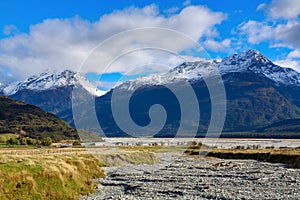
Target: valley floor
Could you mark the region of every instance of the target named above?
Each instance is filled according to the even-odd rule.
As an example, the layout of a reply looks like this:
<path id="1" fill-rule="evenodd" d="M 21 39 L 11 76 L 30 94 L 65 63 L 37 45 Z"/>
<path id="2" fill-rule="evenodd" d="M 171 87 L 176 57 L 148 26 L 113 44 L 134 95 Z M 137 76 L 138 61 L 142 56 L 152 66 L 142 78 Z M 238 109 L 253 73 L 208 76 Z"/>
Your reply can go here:
<path id="1" fill-rule="evenodd" d="M 299 199 L 300 193 L 300 140 L 273 140 L 239 139 L 207 140 L 203 152 L 209 151 L 208 156 L 221 157 L 217 158 L 208 157 L 204 158 L 199 156 L 201 146 L 175 146 L 179 144 L 187 144 L 194 140 L 188 139 L 179 139 L 173 141 L 169 139 L 160 139 L 160 142 L 168 144 L 163 146 L 149 145 L 156 144 L 158 140 L 142 139 L 143 144 L 138 146 L 132 145 L 139 141 L 126 138 L 122 139 L 118 138 L 107 142 L 112 146 L 92 145 L 87 148 L 12 148 L 8 147 L 0 148 L 0 199 L 78 199 L 80 195 L 82 200 L 101 199 Z M 274 164 L 245 159 L 255 159 L 263 161 L 285 163 L 287 164 Z M 127 145 L 120 146 L 118 140 Z M 196 139 L 197 143 L 206 141 Z M 127 146 L 129 140 L 133 142 Z M 297 167 L 297 170 L 290 167 Z M 217 146 L 218 148 L 208 148 Z M 180 155 L 185 152 L 185 156 Z"/>
<path id="2" fill-rule="evenodd" d="M 287 168 L 285 164 L 274 164 L 250 160 L 234 160 L 211 158 L 205 158 L 185 156 L 178 156 L 173 153 L 163 153 L 158 154 L 161 161 L 159 164 L 149 165 L 122 166 L 105 168 L 106 175 L 106 179 L 96 179 L 99 184 L 95 194 L 88 196 L 81 197 L 81 200 L 102 199 L 299 199 L 300 193 L 300 169 Z"/>

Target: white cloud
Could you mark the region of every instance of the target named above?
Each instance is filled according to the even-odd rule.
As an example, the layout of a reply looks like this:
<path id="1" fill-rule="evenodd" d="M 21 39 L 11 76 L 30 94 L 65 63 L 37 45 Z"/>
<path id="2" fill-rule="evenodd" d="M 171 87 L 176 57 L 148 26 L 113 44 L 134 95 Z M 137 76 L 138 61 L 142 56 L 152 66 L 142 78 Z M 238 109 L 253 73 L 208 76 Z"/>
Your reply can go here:
<path id="1" fill-rule="evenodd" d="M 289 53 L 288 58 L 292 59 L 295 58 L 300 58 L 300 50 L 298 49 L 295 50 Z"/>
<path id="2" fill-rule="evenodd" d="M 5 25 L 3 29 L 3 33 L 6 35 L 9 35 L 17 33 L 19 31 L 17 27 L 15 25 L 9 24 L 11 25 Z"/>
<path id="3" fill-rule="evenodd" d="M 209 34 L 216 31 L 214 27 L 226 19 L 226 15 L 220 12 L 214 12 L 207 8 L 202 6 L 189 6 L 181 10 L 179 13 L 168 16 L 160 15 L 158 8 L 154 5 L 150 5 L 143 8 L 138 8 L 132 7 L 101 16 L 98 21 L 93 22 L 77 17 L 65 19 L 47 19 L 40 23 L 30 26 L 30 33 L 19 33 L 12 37 L 5 38 L 0 41 L 0 67 L 7 68 L 16 76 L 16 79 L 21 79 L 27 76 L 41 72 L 46 69 L 57 70 L 64 68 L 77 70 L 84 59 L 88 56 L 90 51 L 95 45 L 116 33 L 130 29 L 146 27 L 160 27 L 172 29 L 182 32 L 197 41 Z M 172 35 L 166 35 L 163 31 L 154 33 L 145 31 L 140 35 L 132 35 L 110 44 L 104 52 L 101 52 L 101 56 L 107 59 L 103 63 L 119 55 L 119 49 L 125 49 L 130 46 L 129 50 L 142 47 L 137 43 L 140 41 L 152 41 L 152 45 L 158 44 L 164 47 L 168 48 L 177 53 L 191 46 L 191 42 L 186 39 L 184 40 Z M 128 67 L 132 64 L 128 61 L 139 59 L 141 63 L 152 63 L 154 58 L 145 52 L 141 52 L 134 57 L 128 57 L 126 65 Z M 95 66 L 101 67 L 102 63 L 95 61 L 95 65 L 86 68 L 84 72 L 92 71 L 99 72 Z M 160 57 L 155 60 L 156 63 L 162 62 L 158 59 L 165 59 Z M 114 69 L 117 71 L 122 71 L 121 67 Z"/>
<path id="4" fill-rule="evenodd" d="M 164 10 L 164 14 L 165 13 L 169 15 L 171 15 L 179 11 L 181 9 L 178 7 L 171 7 L 171 8 Z"/>
<path id="5" fill-rule="evenodd" d="M 285 59 L 279 60 L 274 61 L 274 63 L 280 66 L 285 67 L 292 68 L 297 71 L 300 72 L 300 63 L 299 61 L 288 58 L 289 59 Z"/>
<path id="6" fill-rule="evenodd" d="M 260 11 L 266 8 L 267 4 L 265 3 L 261 3 L 263 4 L 259 4 L 257 7 L 256 11 Z"/>
<path id="7" fill-rule="evenodd" d="M 212 39 L 209 39 L 204 42 L 205 49 L 206 48 L 212 51 L 217 52 L 225 52 L 229 50 L 230 49 L 231 41 L 230 39 L 224 39 L 223 41 L 219 42 Z"/>
<path id="8" fill-rule="evenodd" d="M 286 47 L 291 49 L 295 49 L 300 48 L 300 23 L 299 19 L 300 11 L 300 0 L 272 0 L 270 4 L 263 3 L 259 5 L 256 10 L 259 11 L 263 11 L 267 14 L 267 18 L 263 21 L 256 21 L 250 20 L 239 25 L 240 34 L 247 36 L 248 42 L 254 44 L 258 44 L 262 42 L 268 42 L 271 48 L 279 48 Z"/>
<path id="9" fill-rule="evenodd" d="M 257 10 L 265 10 L 266 12 L 271 18 L 276 19 L 282 18 L 285 19 L 295 19 L 299 16 L 300 12 L 300 0 L 273 0 L 269 5 L 265 4 L 266 3 L 260 4 L 257 8 Z"/>
<path id="10" fill-rule="evenodd" d="M 115 87 L 121 84 L 123 82 L 119 81 L 114 82 L 102 81 L 96 81 L 95 83 L 95 87 L 96 86 L 99 88 L 101 88 L 107 91 L 107 90 L 111 90 L 110 89 Z"/>
<path id="11" fill-rule="evenodd" d="M 266 22 L 259 22 L 250 20 L 249 22 L 243 23 L 239 26 L 239 31 L 240 29 L 241 33 L 246 35 L 248 39 L 248 43 L 249 42 L 253 44 L 257 44 L 264 41 L 267 41 L 271 43 L 271 47 L 283 47 L 296 48 L 300 48 L 300 23 L 296 21 L 290 21 L 285 23 L 273 25 L 270 25 Z"/>
<path id="12" fill-rule="evenodd" d="M 191 0 L 185 0 L 182 5 L 185 6 L 187 6 L 191 4 Z"/>
<path id="13" fill-rule="evenodd" d="M 253 44 L 257 44 L 265 40 L 267 40 L 272 39 L 273 35 L 273 27 L 269 26 L 262 22 L 252 21 L 254 20 L 250 20 L 247 22 L 245 22 L 239 25 L 239 30 L 240 30 L 242 34 L 246 34 L 248 37 L 248 42 L 252 43 Z"/>

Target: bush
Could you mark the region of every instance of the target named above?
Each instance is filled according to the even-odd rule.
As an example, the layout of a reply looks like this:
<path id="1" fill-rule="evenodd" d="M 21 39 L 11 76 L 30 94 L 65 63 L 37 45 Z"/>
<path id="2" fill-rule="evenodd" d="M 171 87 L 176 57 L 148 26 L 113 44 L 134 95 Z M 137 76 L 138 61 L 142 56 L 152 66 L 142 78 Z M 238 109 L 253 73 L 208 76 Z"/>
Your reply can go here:
<path id="1" fill-rule="evenodd" d="M 45 138 L 44 138 L 42 142 L 42 145 L 45 146 L 50 146 L 52 143 L 52 139 L 49 137 Z"/>
<path id="2" fill-rule="evenodd" d="M 26 137 L 27 144 L 30 145 L 36 145 L 37 144 L 37 140 L 35 139 L 31 139 L 33 138 Z"/>
<path id="3" fill-rule="evenodd" d="M 23 138 L 19 139 L 21 145 L 27 145 L 27 139 L 26 138 Z"/>
<path id="4" fill-rule="evenodd" d="M 6 145 L 17 145 L 19 143 L 17 139 L 15 138 L 9 138 L 6 143 L 8 144 Z"/>

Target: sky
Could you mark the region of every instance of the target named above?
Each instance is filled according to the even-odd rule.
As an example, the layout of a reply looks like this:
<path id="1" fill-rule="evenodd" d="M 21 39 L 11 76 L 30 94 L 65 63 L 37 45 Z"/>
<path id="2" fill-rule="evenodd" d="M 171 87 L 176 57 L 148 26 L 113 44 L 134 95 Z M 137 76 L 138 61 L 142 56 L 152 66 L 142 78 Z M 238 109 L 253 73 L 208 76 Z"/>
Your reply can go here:
<path id="1" fill-rule="evenodd" d="M 0 83 L 5 84 L 13 81 L 17 81 L 45 71 L 56 71 L 67 69 L 81 72 L 90 80 L 104 89 L 112 87 L 118 82 L 134 78 L 140 75 L 163 72 L 187 60 L 191 61 L 203 58 L 220 59 L 224 57 L 250 49 L 256 49 L 277 64 L 300 71 L 300 0 L 269 0 L 265 1 L 255 0 L 172 0 L 168 1 L 134 0 L 113 0 L 109 1 L 99 0 L 25 0 L 0 0 Z M 204 56 L 198 53 L 204 50 L 208 53 Z"/>

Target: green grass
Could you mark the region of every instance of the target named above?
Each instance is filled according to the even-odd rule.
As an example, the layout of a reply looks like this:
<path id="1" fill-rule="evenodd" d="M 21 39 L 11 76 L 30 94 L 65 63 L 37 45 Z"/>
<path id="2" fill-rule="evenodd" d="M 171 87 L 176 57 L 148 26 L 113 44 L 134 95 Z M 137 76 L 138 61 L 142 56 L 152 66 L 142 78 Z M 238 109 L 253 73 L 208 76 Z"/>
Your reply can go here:
<path id="1" fill-rule="evenodd" d="M 8 145 L 5 143 L 0 143 L 0 148 L 4 148 L 2 149 L 9 148 L 19 148 L 22 149 L 20 148 L 24 149 L 22 148 L 29 149 L 34 149 L 38 147 L 35 145 Z"/>

